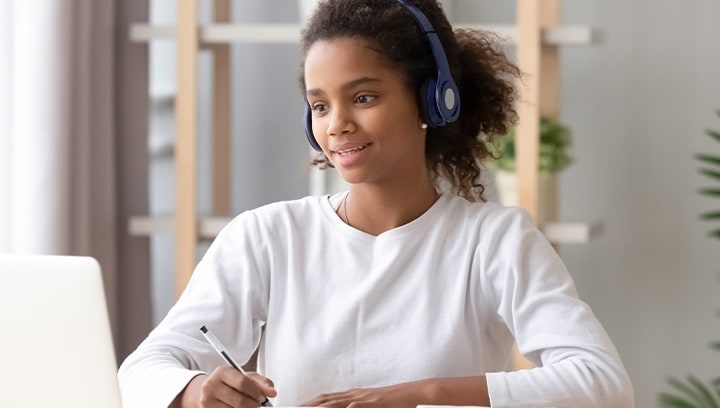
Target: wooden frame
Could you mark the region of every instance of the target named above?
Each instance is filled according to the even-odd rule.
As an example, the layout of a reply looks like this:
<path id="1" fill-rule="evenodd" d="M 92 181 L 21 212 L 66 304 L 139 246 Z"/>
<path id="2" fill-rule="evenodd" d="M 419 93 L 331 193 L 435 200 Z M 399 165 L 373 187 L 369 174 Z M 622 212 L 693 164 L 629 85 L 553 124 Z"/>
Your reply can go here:
<path id="1" fill-rule="evenodd" d="M 194 0 L 177 0 L 177 26 L 176 30 L 177 54 L 176 149 L 175 173 L 176 177 L 175 250 L 175 297 L 179 297 L 190 279 L 197 262 L 197 245 L 199 240 L 197 194 L 197 132 L 198 119 L 197 104 L 198 92 L 197 63 L 201 45 L 199 36 L 198 3 Z M 214 216 L 228 216 L 231 210 L 230 187 L 230 69 L 231 62 L 230 48 L 229 44 L 217 44 L 207 48 L 213 53 L 213 171 L 213 196 L 212 205 Z M 229 23 L 231 14 L 230 0 L 214 0 L 214 17 L 217 22 Z"/>
<path id="2" fill-rule="evenodd" d="M 518 188 L 518 204 L 530 212 L 536 222 L 539 223 L 539 205 L 541 192 L 539 188 L 539 124 L 541 115 L 557 119 L 559 112 L 559 69 L 558 48 L 553 46 L 544 46 L 542 40 L 543 29 L 558 26 L 560 17 L 560 0 L 517 0 L 518 38 L 518 65 L 524 76 L 521 88 L 521 101 L 518 107 L 520 119 L 517 129 L 516 153 Z M 523 357 L 516 348 L 514 360 L 515 369 L 533 368 L 533 364 Z M 557 219 L 557 206 L 551 209 L 551 218 Z"/>
<path id="3" fill-rule="evenodd" d="M 196 155 L 197 137 L 197 111 L 196 102 L 198 95 L 197 72 L 197 59 L 199 51 L 198 24 L 198 13 L 196 0 L 177 0 L 177 82 L 175 167 L 176 181 L 175 244 L 175 291 L 176 299 L 182 293 L 195 267 L 198 237 L 197 228 L 197 159 Z"/>

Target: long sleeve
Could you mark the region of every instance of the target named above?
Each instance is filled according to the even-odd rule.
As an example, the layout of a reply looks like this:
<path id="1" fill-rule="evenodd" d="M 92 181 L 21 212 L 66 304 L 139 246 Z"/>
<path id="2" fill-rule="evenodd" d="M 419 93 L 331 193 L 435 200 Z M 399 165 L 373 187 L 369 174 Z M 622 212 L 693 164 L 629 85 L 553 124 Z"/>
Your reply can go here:
<path id="1" fill-rule="evenodd" d="M 578 298 L 574 284 L 566 268 L 553 248 L 534 226 L 526 212 L 519 211 L 506 211 L 503 216 L 495 218 L 491 229 L 500 233 L 484 249 L 485 268 L 490 297 L 497 308 L 497 312 L 514 336 L 521 353 L 536 365 L 534 369 L 512 372 L 490 373 L 486 376 L 493 407 L 598 407 L 633 408 L 633 393 L 631 384 L 617 352 L 607 334 L 588 306 Z"/>
<path id="2" fill-rule="evenodd" d="M 164 320 L 125 362 L 119 371 L 124 407 L 166 407 L 194 375 L 225 364 L 202 338 L 199 328 L 204 324 L 211 328 L 238 362 L 244 363 L 259 344 L 258 369 L 274 381 L 278 394 L 274 404 L 293 407 L 322 393 L 361 387 L 377 387 L 428 378 L 487 375 L 492 407 L 601 407 L 624 408 L 632 406 L 632 387 L 611 341 L 587 305 L 578 299 L 573 282 L 559 257 L 523 211 L 499 207 L 491 203 L 470 203 L 458 197 L 444 196 L 429 210 L 415 221 L 375 237 L 348 226 L 338 218 L 329 198 L 316 197 L 269 205 L 242 214 L 222 231 L 201 261 L 183 295 Z M 519 372 L 502 372 L 514 339 L 538 368 Z"/>
<path id="3" fill-rule="evenodd" d="M 254 219 L 251 213 L 244 213 L 238 217 L 221 232 L 198 265 L 185 291 L 166 317 L 122 364 L 118 375 L 124 407 L 167 407 L 190 380 L 199 373 L 209 373 L 217 366 L 226 364 L 203 338 L 199 329 L 203 325 L 207 325 L 225 345 L 232 356 L 241 364 L 250 358 L 259 341 L 267 310 L 267 283 L 260 271 L 261 267 L 257 255 Z"/>

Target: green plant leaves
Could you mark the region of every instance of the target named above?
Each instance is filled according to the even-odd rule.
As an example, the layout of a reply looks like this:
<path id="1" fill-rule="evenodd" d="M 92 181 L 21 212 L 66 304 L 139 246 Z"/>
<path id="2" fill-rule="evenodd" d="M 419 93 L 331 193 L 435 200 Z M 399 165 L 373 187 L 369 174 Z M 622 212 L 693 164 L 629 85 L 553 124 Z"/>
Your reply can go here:
<path id="1" fill-rule="evenodd" d="M 695 157 L 699 160 L 703 161 L 707 163 L 716 165 L 720 166 L 720 157 L 703 154 L 696 154 Z"/>
<path id="2" fill-rule="evenodd" d="M 720 196 L 720 188 L 703 188 L 705 189 L 700 189 L 699 192 L 700 194 L 712 196 Z"/>
<path id="3" fill-rule="evenodd" d="M 704 220 L 713 220 L 720 219 L 720 210 L 716 211 L 714 211 L 701 214 L 700 218 Z"/>
<path id="4" fill-rule="evenodd" d="M 708 129 L 706 129 L 705 133 L 718 141 L 720 141 L 720 132 L 714 130 Z"/>
<path id="5" fill-rule="evenodd" d="M 673 395 L 665 394 L 661 394 L 659 401 L 659 406 L 665 408 L 696 408 L 697 406 L 680 398 Z"/>
<path id="6" fill-rule="evenodd" d="M 571 164 L 573 160 L 568 151 L 572 143 L 572 133 L 568 127 L 558 122 L 545 117 L 540 118 L 539 134 L 539 162 L 538 167 L 539 171 L 548 173 L 559 172 Z M 500 137 L 500 141 L 488 146 L 491 152 L 497 159 L 489 161 L 490 166 L 503 171 L 515 171 L 516 165 L 516 155 L 515 151 L 516 141 L 516 130 L 513 126 L 507 135 Z M 720 157 L 717 162 L 720 166 Z"/>
<path id="7" fill-rule="evenodd" d="M 720 408 L 720 402 L 712 394 L 711 390 L 704 384 L 692 375 L 688 375 L 685 382 L 672 377 L 668 379 L 668 384 L 677 392 L 673 394 L 665 393 L 660 394 L 659 403 L 661 407 L 707 408 Z"/>
<path id="8" fill-rule="evenodd" d="M 674 392 L 670 393 L 660 393 L 657 404 L 662 408 L 720 408 L 720 376 L 710 380 L 709 387 L 692 375 L 688 375 L 684 382 L 672 377 L 667 380 L 668 384 L 673 388 Z M 708 154 L 696 154 L 694 157 L 705 165 L 720 166 L 720 156 Z M 701 168 L 699 173 L 715 181 L 720 180 L 720 169 L 708 168 Z M 716 198 L 720 197 L 720 186 L 708 188 L 703 188 L 698 191 L 700 194 Z M 716 221 L 720 220 L 720 209 L 706 212 L 700 215 L 701 220 Z M 720 142 L 720 132 L 712 130 L 705 130 L 707 135 Z M 720 239 L 720 228 L 716 228 L 709 233 L 711 237 Z M 720 341 L 710 342 L 710 348 L 720 352 Z M 720 110 L 717 113 L 720 118 Z"/>
<path id="9" fill-rule="evenodd" d="M 714 181 L 720 181 L 720 156 L 712 154 L 695 154 L 694 157 L 703 164 L 711 166 L 710 168 L 702 167 L 699 171 L 701 174 Z M 710 188 L 701 188 L 698 192 L 703 195 L 715 198 L 720 198 L 720 187 L 712 187 Z M 715 210 L 706 212 L 700 215 L 700 219 L 708 221 L 720 221 L 720 210 Z M 720 132 L 712 129 L 706 129 L 705 134 L 717 141 L 720 142 Z M 720 239 L 720 229 L 714 229 L 709 234 L 710 237 Z M 720 118 L 720 110 L 718 110 L 717 114 Z"/>
<path id="10" fill-rule="evenodd" d="M 716 171 L 707 169 L 700 169 L 700 173 L 711 178 L 719 179 L 720 181 L 720 171 Z"/>

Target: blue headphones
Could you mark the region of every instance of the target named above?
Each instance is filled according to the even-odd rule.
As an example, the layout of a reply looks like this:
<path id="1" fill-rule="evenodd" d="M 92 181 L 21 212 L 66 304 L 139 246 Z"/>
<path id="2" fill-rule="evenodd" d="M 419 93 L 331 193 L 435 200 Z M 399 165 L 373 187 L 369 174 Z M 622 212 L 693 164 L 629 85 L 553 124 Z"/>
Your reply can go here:
<path id="1" fill-rule="evenodd" d="M 432 127 L 440 127 L 457 120 L 460 112 L 460 96 L 459 91 L 452 77 L 446 55 L 443 46 L 434 28 L 422 11 L 409 0 L 395 0 L 411 13 L 424 35 L 429 45 L 434 58 L 437 70 L 436 76 L 426 79 L 422 85 L 420 92 L 422 114 Z M 306 98 L 305 100 L 305 130 L 306 136 L 312 148 L 318 151 L 323 151 L 314 136 L 312 129 L 312 112 Z"/>

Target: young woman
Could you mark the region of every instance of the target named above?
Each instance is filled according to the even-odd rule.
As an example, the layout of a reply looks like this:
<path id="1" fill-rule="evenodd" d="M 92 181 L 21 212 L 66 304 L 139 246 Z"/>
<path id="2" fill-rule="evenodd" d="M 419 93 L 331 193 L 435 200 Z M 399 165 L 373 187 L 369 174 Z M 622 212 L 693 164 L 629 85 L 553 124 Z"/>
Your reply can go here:
<path id="1" fill-rule="evenodd" d="M 306 134 L 312 145 L 321 151 L 314 163 L 334 167 L 351 186 L 346 193 L 272 204 L 241 214 L 220 233 L 198 266 L 184 294 L 163 321 L 121 366 L 119 375 L 125 407 L 256 407 L 269 396 L 276 405 L 345 406 L 490 405 L 494 407 L 633 407 L 632 384 L 608 336 L 587 305 L 578 299 L 571 277 L 557 255 L 524 211 L 484 201 L 479 179 L 489 143 L 515 120 L 513 80 L 519 73 L 485 33 L 453 30 L 435 0 L 328 0 L 321 3 L 302 35 L 301 85 L 307 101 Z M 243 364 L 259 346 L 258 373 L 246 377 L 226 363 L 203 338 L 199 328 L 205 324 L 227 347 L 227 353 Z M 538 368 L 514 372 L 505 372 L 514 342 Z"/>

